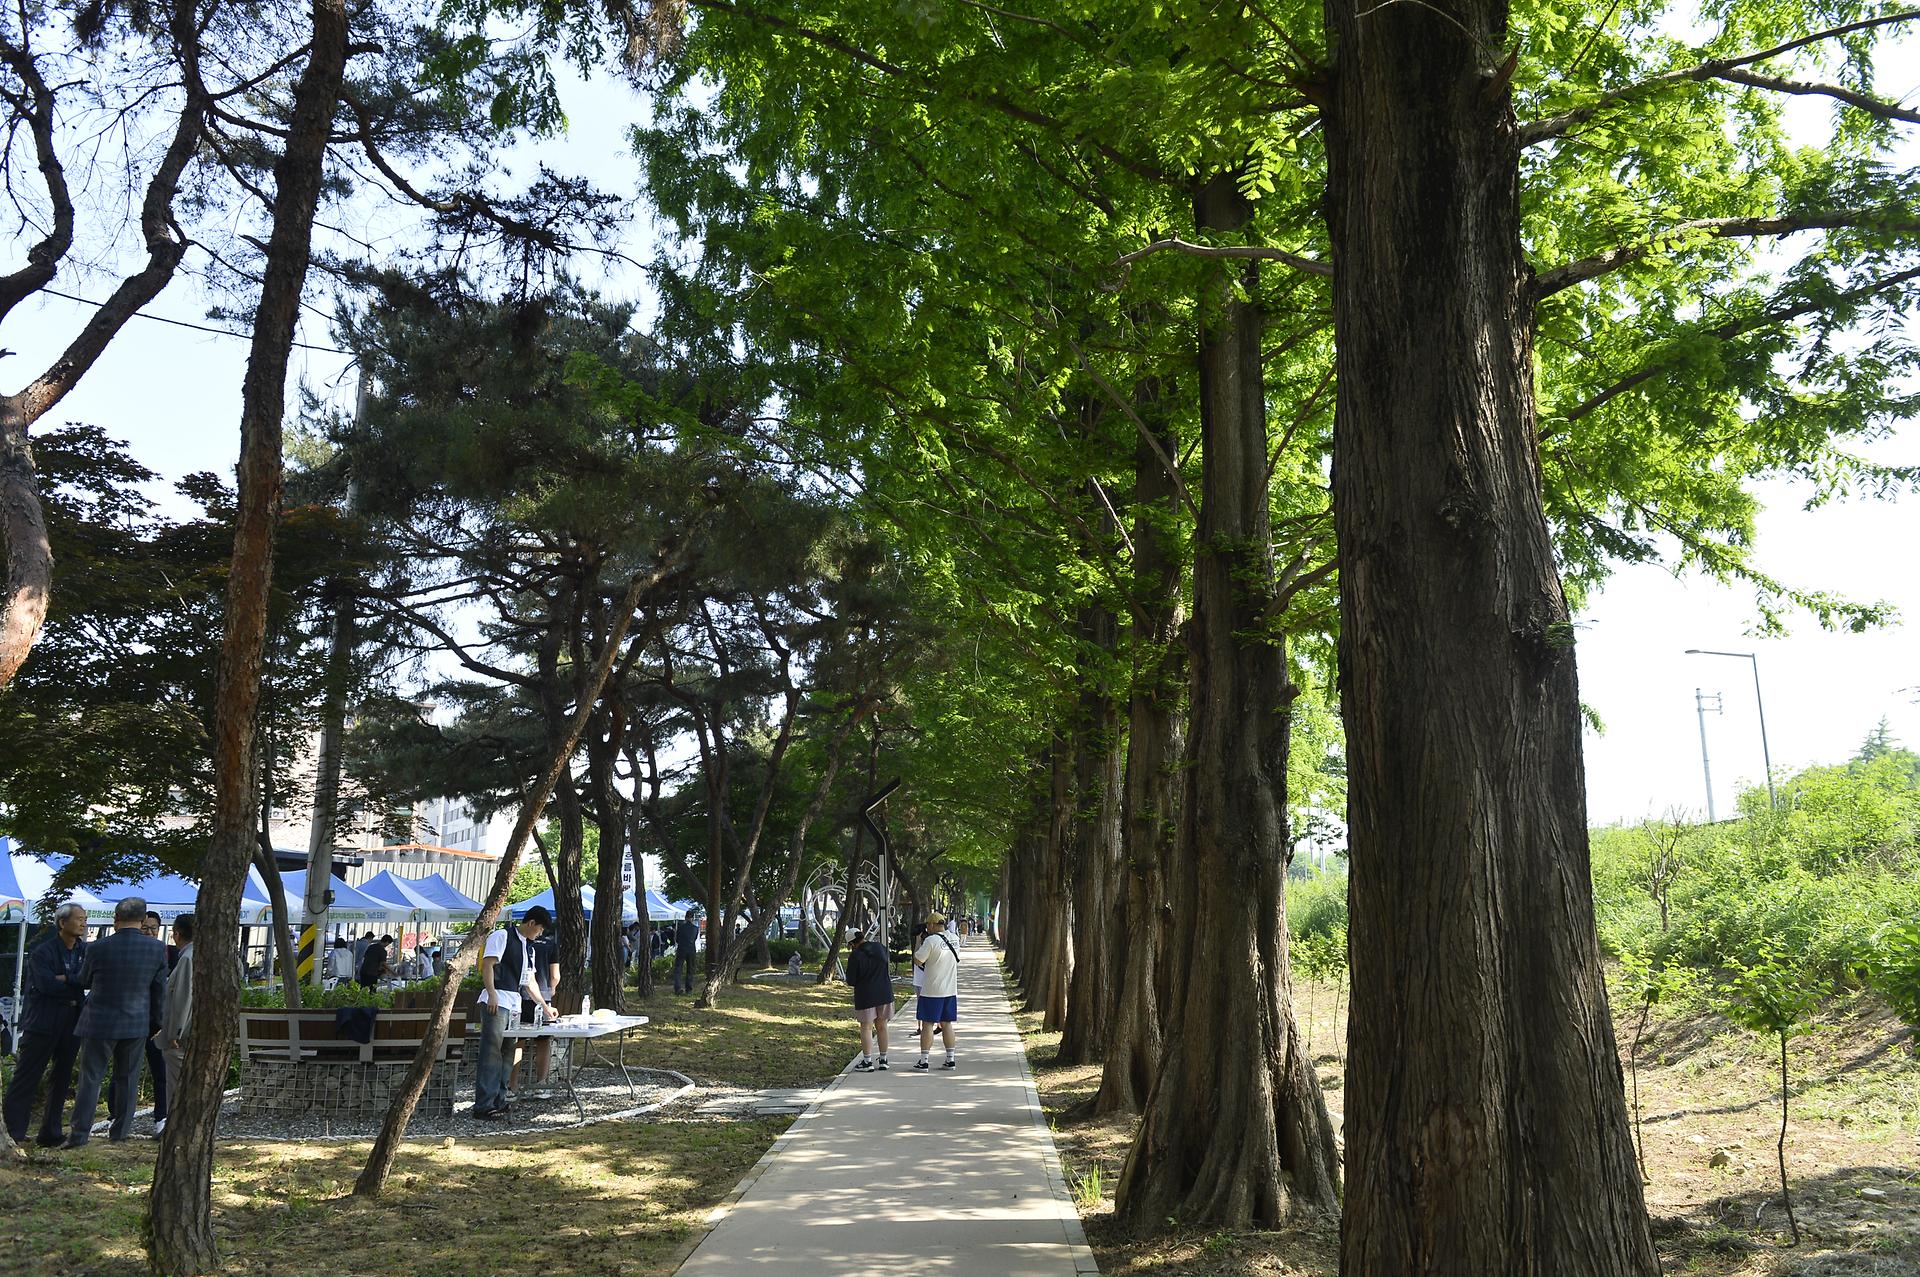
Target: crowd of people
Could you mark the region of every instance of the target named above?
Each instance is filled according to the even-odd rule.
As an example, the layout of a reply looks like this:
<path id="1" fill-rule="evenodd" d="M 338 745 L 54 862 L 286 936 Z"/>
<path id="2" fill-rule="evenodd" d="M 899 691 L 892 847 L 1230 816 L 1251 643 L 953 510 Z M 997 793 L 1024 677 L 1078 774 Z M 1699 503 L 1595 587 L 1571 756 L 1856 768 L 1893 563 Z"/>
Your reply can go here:
<path id="1" fill-rule="evenodd" d="M 68 902 L 54 911 L 53 929 L 34 946 L 27 959 L 17 1067 L 0 1106 L 8 1132 L 15 1142 L 25 1144 L 33 1108 L 45 1090 L 37 1141 L 41 1146 L 79 1148 L 88 1143 L 104 1088 L 110 1116 L 109 1138 L 117 1143 L 131 1138 L 142 1068 L 152 1072 L 156 1133 L 165 1128 L 168 1076 L 179 1072 L 191 1020 L 193 916 L 185 913 L 174 919 L 172 945 L 159 940 L 163 921 L 137 896 L 118 901 L 110 934 L 90 943 L 86 940 L 87 918 L 84 906 Z"/>

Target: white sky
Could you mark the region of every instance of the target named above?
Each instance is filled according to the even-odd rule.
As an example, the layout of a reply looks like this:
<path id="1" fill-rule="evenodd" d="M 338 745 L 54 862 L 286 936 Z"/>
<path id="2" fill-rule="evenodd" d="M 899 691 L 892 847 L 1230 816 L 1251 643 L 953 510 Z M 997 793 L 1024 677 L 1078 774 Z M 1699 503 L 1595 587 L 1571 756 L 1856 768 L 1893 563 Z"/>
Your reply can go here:
<path id="1" fill-rule="evenodd" d="M 1824 633 L 1809 619 L 1796 619 L 1789 638 L 1756 642 L 1746 635 L 1755 618 L 1751 592 L 1673 576 L 1653 565 L 1622 569 L 1594 601 L 1578 634 L 1582 696 L 1607 725 L 1604 734 L 1587 736 L 1589 806 L 1593 822 L 1631 821 L 1678 806 L 1704 815 L 1705 804 L 1694 688 L 1723 694 L 1724 713 L 1706 720 L 1716 802 L 1723 817 L 1731 810 L 1737 785 L 1759 783 L 1763 768 L 1749 663 L 1683 655 L 1690 646 L 1757 653 L 1775 771 L 1845 759 L 1883 714 L 1903 742 L 1920 748 L 1920 674 L 1913 625 L 1920 622 L 1920 521 L 1912 498 L 1904 504 L 1853 502 L 1806 513 L 1788 484 L 1768 485 L 1758 545 L 1763 569 L 1795 586 L 1894 603 L 1906 621 L 1866 635 Z M 170 481 L 198 469 L 229 474 L 235 458 L 245 341 L 136 320 L 49 421 L 86 421 L 130 442 L 135 456 Z M 624 144 L 625 122 L 639 117 L 640 103 L 621 88 L 599 86 L 573 94 L 570 136 L 542 146 L 539 154 L 561 172 L 589 171 L 609 189 L 633 193 L 637 169 Z M 45 298 L 23 304 L 5 333 L 5 344 L 21 353 L 0 362 L 8 389 L 45 362 L 73 332 L 85 311 L 69 302 Z M 293 377 L 346 403 L 355 380 L 341 355 L 296 350 Z M 202 323 L 203 298 L 177 283 L 147 313 Z M 1874 451 L 1884 461 L 1920 462 L 1920 429 L 1909 423 Z M 1883 81 L 1894 96 L 1911 96 L 1920 59 L 1883 57 Z M 324 322 L 309 313 L 302 321 L 301 341 L 330 345 Z M 648 251 L 645 212 L 637 214 L 630 252 L 643 257 Z M 62 279 L 62 290 L 99 297 L 105 286 Z"/>

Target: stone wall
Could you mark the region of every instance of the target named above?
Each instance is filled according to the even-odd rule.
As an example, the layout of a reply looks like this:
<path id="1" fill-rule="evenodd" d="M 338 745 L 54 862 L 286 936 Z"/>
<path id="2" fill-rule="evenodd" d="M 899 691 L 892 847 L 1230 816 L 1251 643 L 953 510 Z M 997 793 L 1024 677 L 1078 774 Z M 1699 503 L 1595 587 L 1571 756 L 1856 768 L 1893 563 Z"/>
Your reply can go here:
<path id="1" fill-rule="evenodd" d="M 378 1118 L 385 1114 L 393 1096 L 402 1088 L 410 1065 L 406 1061 L 291 1064 L 283 1061 L 255 1060 L 246 1064 L 241 1083 L 240 1113 L 247 1116 L 270 1116 L 278 1118 Z M 459 1085 L 459 1061 L 447 1060 L 435 1064 L 416 1112 L 435 1117 L 450 1117 Z"/>

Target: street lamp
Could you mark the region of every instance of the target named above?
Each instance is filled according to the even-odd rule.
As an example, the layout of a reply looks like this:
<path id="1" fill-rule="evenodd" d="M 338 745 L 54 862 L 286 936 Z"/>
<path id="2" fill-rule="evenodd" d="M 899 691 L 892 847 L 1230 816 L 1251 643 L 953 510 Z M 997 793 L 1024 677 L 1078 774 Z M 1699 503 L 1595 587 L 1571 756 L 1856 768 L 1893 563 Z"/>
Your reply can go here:
<path id="1" fill-rule="evenodd" d="M 1770 808 L 1778 808 L 1768 743 L 1756 654 L 1702 649 L 1687 649 L 1685 654 L 1717 656 L 1749 660 L 1752 667 L 1764 761 L 1766 769 L 1766 781 L 1769 794 Z"/>

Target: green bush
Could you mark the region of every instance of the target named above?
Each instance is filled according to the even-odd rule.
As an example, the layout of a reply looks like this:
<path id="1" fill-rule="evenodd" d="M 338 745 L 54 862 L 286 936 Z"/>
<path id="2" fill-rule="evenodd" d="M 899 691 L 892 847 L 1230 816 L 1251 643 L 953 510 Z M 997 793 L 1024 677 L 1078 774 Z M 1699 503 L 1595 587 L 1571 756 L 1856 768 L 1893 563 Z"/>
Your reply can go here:
<path id="1" fill-rule="evenodd" d="M 1347 892 L 1348 882 L 1345 870 L 1328 872 L 1301 879 L 1289 879 L 1286 885 L 1286 905 L 1288 925 L 1292 938 L 1297 941 L 1339 933 L 1343 955 L 1348 918 Z"/>

